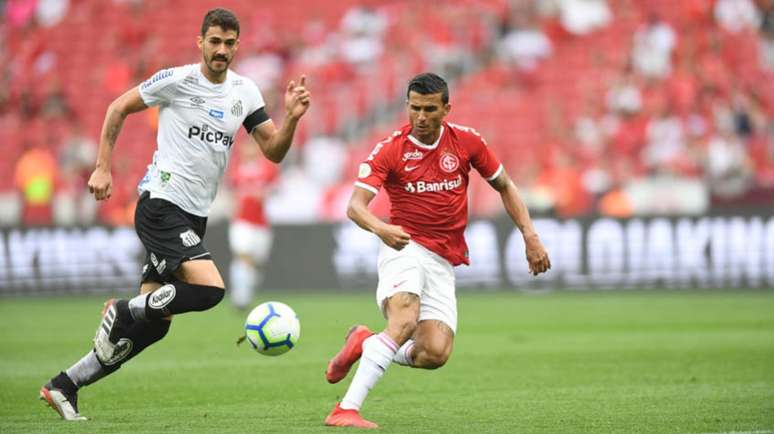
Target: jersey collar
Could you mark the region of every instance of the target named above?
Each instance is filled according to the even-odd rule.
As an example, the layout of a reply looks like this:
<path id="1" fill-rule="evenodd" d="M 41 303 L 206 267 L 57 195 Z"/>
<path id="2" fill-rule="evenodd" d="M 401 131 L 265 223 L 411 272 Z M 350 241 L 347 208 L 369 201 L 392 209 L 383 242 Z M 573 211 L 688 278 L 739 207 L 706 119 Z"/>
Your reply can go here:
<path id="1" fill-rule="evenodd" d="M 420 148 L 428 150 L 436 149 L 440 141 L 443 136 L 445 128 L 442 124 L 438 139 L 434 143 L 430 145 L 424 143 L 419 140 L 409 133 L 408 138 L 414 145 Z"/>

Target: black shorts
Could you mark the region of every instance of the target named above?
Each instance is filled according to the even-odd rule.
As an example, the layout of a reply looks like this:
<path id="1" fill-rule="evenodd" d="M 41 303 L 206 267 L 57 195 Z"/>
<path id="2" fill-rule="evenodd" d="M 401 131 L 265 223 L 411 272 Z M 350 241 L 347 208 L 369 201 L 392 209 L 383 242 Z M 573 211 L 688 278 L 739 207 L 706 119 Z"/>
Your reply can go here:
<path id="1" fill-rule="evenodd" d="M 149 192 L 144 192 L 138 201 L 135 213 L 135 229 L 146 250 L 146 256 L 142 274 L 142 283 L 151 282 L 166 283 L 172 281 L 174 272 L 179 268 L 181 263 L 193 259 L 211 259 L 210 253 L 203 242 L 206 229 L 207 218 L 194 215 L 184 211 L 176 205 L 163 199 L 151 198 Z"/>

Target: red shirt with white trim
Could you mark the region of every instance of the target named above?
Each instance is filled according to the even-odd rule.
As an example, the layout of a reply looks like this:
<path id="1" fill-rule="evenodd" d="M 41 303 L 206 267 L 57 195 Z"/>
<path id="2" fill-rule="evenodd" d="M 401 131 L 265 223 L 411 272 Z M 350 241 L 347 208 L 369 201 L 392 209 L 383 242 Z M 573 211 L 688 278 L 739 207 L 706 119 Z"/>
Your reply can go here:
<path id="1" fill-rule="evenodd" d="M 436 143 L 429 145 L 422 143 L 410 134 L 412 128 L 408 124 L 377 145 L 369 156 L 360 166 L 356 186 L 377 193 L 383 185 L 391 200 L 390 222 L 403 228 L 419 244 L 445 258 L 453 265 L 469 264 L 468 249 L 463 235 L 468 221 L 467 191 L 471 167 L 476 169 L 482 177 L 490 181 L 498 177 L 504 168 L 478 132 L 471 128 L 443 122 L 440 136 Z"/>
<path id="2" fill-rule="evenodd" d="M 237 201 L 237 207 L 235 215 L 236 220 L 244 221 L 254 225 L 264 227 L 268 225 L 264 209 L 264 199 L 279 176 L 279 171 L 277 166 L 262 158 L 241 162 L 233 173 L 232 182 L 235 190 Z"/>

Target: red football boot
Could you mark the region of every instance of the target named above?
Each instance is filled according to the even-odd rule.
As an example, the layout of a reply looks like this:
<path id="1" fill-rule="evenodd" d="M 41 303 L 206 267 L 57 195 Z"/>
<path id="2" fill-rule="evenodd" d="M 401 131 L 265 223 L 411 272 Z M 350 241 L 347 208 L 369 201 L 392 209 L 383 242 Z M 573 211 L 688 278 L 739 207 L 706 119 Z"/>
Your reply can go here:
<path id="1" fill-rule="evenodd" d="M 356 325 L 349 330 L 345 339 L 345 343 L 343 347 L 339 352 L 329 363 L 326 372 L 326 378 L 329 383 L 333 384 L 338 382 L 345 378 L 351 367 L 362 356 L 362 347 L 363 341 L 374 334 L 369 328 L 363 325 Z"/>
<path id="2" fill-rule="evenodd" d="M 351 409 L 342 409 L 338 403 L 329 415 L 325 419 L 325 426 L 351 427 L 371 429 L 378 428 L 376 423 L 363 419 L 357 410 Z"/>

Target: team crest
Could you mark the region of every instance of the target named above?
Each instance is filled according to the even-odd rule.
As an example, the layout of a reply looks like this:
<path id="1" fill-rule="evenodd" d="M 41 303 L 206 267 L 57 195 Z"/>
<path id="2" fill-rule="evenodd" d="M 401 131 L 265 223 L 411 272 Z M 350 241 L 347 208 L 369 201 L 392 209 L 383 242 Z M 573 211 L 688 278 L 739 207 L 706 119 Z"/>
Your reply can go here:
<path id="1" fill-rule="evenodd" d="M 444 153 L 439 160 L 439 164 L 442 170 L 448 173 L 452 173 L 456 171 L 459 167 L 459 161 L 458 157 L 450 153 Z"/>
<path id="2" fill-rule="evenodd" d="M 243 112 L 243 108 L 241 100 L 237 100 L 231 108 L 231 114 L 237 117 L 241 116 Z"/>
<path id="3" fill-rule="evenodd" d="M 200 243 L 201 241 L 200 237 L 192 230 L 190 229 L 186 231 L 179 234 L 179 236 L 182 240 L 182 244 L 186 247 L 191 247 L 196 245 Z"/>

